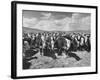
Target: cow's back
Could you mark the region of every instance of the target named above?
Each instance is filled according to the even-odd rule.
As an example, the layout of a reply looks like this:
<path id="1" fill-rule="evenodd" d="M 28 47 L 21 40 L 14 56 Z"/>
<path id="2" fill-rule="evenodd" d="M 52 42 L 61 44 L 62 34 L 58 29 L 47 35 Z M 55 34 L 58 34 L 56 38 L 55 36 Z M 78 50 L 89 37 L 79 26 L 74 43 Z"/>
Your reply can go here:
<path id="1" fill-rule="evenodd" d="M 61 48 L 67 43 L 65 39 L 62 37 L 61 37 L 56 40 L 56 44 L 55 44 L 57 48 Z"/>

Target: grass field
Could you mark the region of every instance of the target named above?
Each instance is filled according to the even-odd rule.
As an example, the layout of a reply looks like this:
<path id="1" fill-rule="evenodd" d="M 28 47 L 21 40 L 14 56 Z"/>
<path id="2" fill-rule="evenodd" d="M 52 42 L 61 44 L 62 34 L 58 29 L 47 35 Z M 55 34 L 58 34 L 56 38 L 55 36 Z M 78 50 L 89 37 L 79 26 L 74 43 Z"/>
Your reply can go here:
<path id="1" fill-rule="evenodd" d="M 30 61 L 31 64 L 30 69 L 39 69 L 52 68 L 56 68 L 69 67 L 79 67 L 90 66 L 91 64 L 90 65 L 91 60 L 90 62 L 91 58 L 90 55 L 92 54 L 85 51 L 76 51 L 78 52 L 73 52 L 78 55 L 81 59 L 82 60 L 78 61 L 74 58 L 72 57 L 65 58 L 53 59 L 49 57 L 43 56 L 38 57 L 38 59 L 34 59 Z"/>

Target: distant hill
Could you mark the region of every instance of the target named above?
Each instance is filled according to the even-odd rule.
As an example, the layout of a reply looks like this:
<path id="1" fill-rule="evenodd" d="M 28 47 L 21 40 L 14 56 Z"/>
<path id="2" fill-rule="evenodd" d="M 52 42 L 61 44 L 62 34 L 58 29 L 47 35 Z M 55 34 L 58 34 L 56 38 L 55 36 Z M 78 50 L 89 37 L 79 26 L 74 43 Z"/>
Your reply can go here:
<path id="1" fill-rule="evenodd" d="M 23 28 L 23 32 L 33 33 L 40 32 L 63 32 L 61 31 L 54 31 L 56 30 L 52 31 L 48 31 L 36 29 L 24 27 L 21 28 Z M 74 32 L 81 32 L 90 33 L 90 31 L 89 30 L 85 31 L 87 30 L 78 30 L 76 31 L 62 31 L 65 32 L 71 33 Z"/>
<path id="2" fill-rule="evenodd" d="M 24 27 L 22 27 L 24 32 L 34 33 L 39 32 L 45 32 L 42 30 L 36 29 Z"/>

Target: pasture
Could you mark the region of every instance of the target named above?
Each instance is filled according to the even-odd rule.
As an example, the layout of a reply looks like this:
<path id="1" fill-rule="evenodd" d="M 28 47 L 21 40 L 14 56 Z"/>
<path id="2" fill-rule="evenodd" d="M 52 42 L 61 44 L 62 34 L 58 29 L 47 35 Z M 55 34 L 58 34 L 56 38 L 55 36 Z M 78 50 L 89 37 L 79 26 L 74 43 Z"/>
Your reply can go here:
<path id="1" fill-rule="evenodd" d="M 33 59 L 29 61 L 31 64 L 29 69 L 41 69 L 52 68 L 56 68 L 69 67 L 84 67 L 92 65 L 91 64 L 91 56 L 90 55 L 92 54 L 85 51 L 76 51 L 78 52 L 73 52 L 78 55 L 81 59 L 80 61 L 75 60 L 75 58 L 71 57 L 62 58 L 64 57 L 62 55 L 60 58 L 56 59 L 52 59 L 51 57 L 41 56 L 35 55 L 39 57 L 37 59 Z"/>

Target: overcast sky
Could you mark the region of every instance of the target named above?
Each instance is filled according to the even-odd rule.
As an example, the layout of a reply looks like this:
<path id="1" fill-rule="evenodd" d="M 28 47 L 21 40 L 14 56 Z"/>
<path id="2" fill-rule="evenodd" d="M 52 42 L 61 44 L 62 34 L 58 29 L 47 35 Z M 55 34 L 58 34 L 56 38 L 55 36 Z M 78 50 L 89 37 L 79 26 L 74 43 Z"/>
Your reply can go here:
<path id="1" fill-rule="evenodd" d="M 37 11 L 33 11 L 23 10 L 23 27 L 28 27 L 37 29 L 44 30 L 53 31 L 51 30 L 66 31 L 81 30 L 90 30 L 90 28 L 91 24 L 90 26 L 91 20 L 91 14 L 87 13 L 77 13 L 73 12 L 75 13 L 67 12 L 53 12 Z"/>

